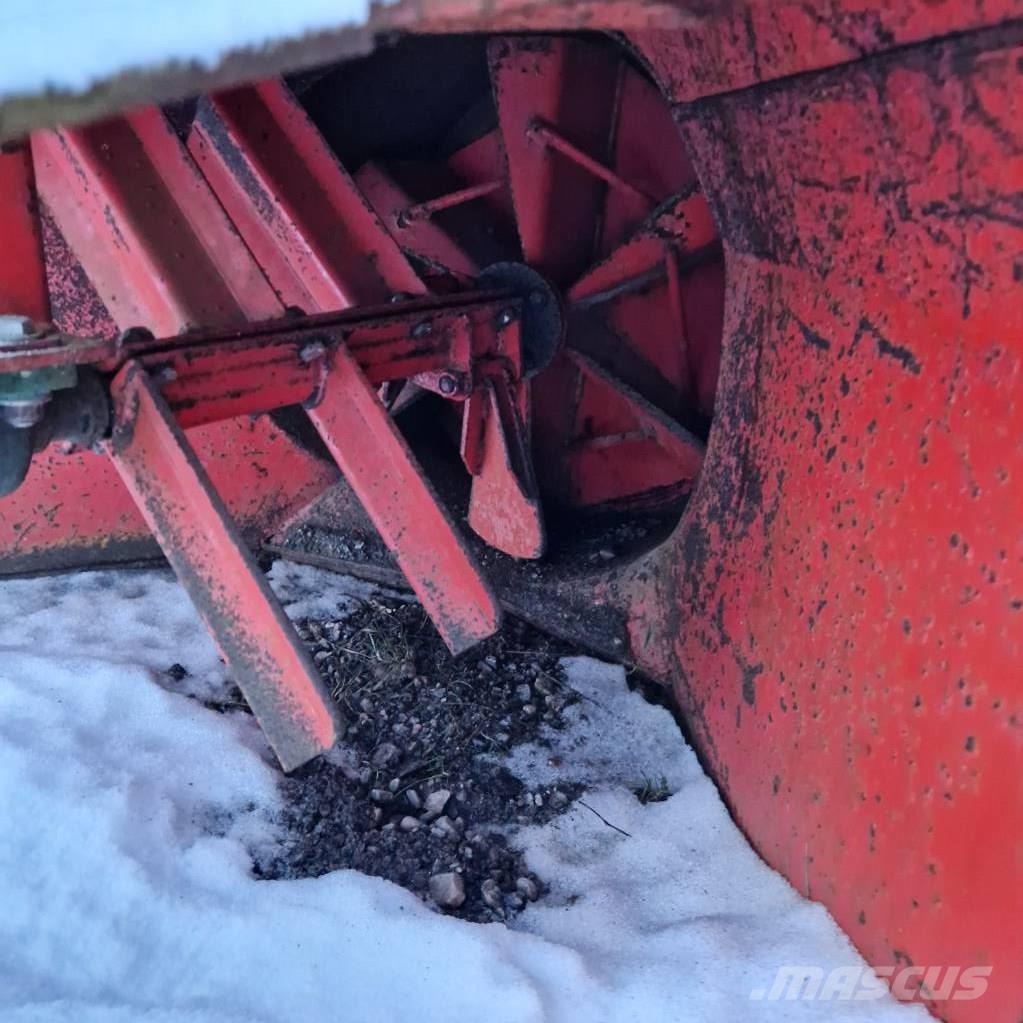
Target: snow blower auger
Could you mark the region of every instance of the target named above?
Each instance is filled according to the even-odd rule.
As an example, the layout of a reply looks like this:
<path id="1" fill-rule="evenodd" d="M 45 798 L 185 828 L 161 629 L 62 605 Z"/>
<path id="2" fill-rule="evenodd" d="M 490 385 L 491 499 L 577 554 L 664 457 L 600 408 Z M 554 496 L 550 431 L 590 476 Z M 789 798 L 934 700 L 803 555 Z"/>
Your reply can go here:
<path id="1" fill-rule="evenodd" d="M 753 845 L 803 893 L 824 903 L 874 967 L 911 966 L 915 984 L 894 991 L 957 1023 L 1023 1019 L 1023 527 L 1023 302 L 1023 1 L 788 2 L 519 4 L 421 0 L 376 8 L 368 27 L 388 37 L 372 54 L 281 79 L 266 75 L 323 60 L 324 42 L 260 55 L 249 85 L 237 60 L 196 100 L 173 74 L 136 75 L 90 94 L 80 112 L 109 120 L 75 125 L 72 97 L 49 122 L 46 103 L 4 102 L 0 122 L 11 141 L 0 156 L 0 488 L 0 572 L 11 573 L 130 563 L 163 551 L 204 617 L 285 769 L 331 746 L 340 728 L 327 694 L 259 572 L 253 548 L 412 587 L 455 652 L 497 630 L 502 607 L 641 669 L 673 689 L 704 762 Z M 943 995 L 939 978 L 966 966 L 991 968 L 982 997 Z M 393 36 L 396 29 L 476 35 Z"/>

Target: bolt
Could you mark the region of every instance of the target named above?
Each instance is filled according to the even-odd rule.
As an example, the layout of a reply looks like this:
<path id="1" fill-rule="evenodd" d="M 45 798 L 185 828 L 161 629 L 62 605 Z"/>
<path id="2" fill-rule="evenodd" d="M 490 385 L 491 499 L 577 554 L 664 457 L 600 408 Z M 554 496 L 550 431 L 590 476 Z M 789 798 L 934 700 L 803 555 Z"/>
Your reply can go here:
<path id="1" fill-rule="evenodd" d="M 453 395 L 457 389 L 457 382 L 454 377 L 449 374 L 442 374 L 438 381 L 438 386 L 441 393 L 445 395 Z"/>
<path id="2" fill-rule="evenodd" d="M 508 307 L 501 310 L 497 316 L 497 322 L 500 327 L 507 326 L 513 322 L 516 318 L 516 312 L 512 307 Z"/>
<path id="3" fill-rule="evenodd" d="M 49 399 L 49 395 L 29 400 L 5 402 L 0 408 L 0 416 L 12 427 L 19 429 L 28 429 L 36 425 L 42 418 L 44 409 Z"/>
<path id="4" fill-rule="evenodd" d="M 302 363 L 307 365 L 323 357 L 326 352 L 326 346 L 321 342 L 317 341 L 308 343 L 301 348 L 299 352 L 299 358 Z"/>
<path id="5" fill-rule="evenodd" d="M 432 334 L 432 323 L 429 321 L 421 321 L 414 326 L 411 332 L 412 337 L 415 339 L 420 339 Z"/>
<path id="6" fill-rule="evenodd" d="M 0 347 L 5 346 L 15 345 L 29 337 L 35 336 L 38 331 L 32 320 L 26 317 L 17 315 L 0 315 Z"/>

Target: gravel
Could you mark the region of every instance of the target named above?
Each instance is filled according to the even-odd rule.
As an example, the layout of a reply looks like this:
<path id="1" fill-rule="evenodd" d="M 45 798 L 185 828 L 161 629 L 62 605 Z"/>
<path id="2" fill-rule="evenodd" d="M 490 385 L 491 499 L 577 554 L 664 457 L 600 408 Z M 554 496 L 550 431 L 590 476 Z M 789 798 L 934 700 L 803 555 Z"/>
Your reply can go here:
<path id="1" fill-rule="evenodd" d="M 544 823 L 566 810 L 579 791 L 577 786 L 527 788 L 500 765 L 501 756 L 514 746 L 540 741 L 543 725 L 560 731 L 565 708 L 577 701 L 558 663 L 571 649 L 515 620 L 506 621 L 501 633 L 457 660 L 446 650 L 420 606 L 412 602 L 375 596 L 343 621 L 299 621 L 296 625 L 347 720 L 347 730 L 339 748 L 281 781 L 287 808 L 280 821 L 284 840 L 256 864 L 257 874 L 267 879 L 311 877 L 346 867 L 390 879 L 449 914 L 473 921 L 505 920 L 544 894 L 544 880 L 528 872 L 521 853 L 509 845 L 508 836 L 523 825 Z"/>

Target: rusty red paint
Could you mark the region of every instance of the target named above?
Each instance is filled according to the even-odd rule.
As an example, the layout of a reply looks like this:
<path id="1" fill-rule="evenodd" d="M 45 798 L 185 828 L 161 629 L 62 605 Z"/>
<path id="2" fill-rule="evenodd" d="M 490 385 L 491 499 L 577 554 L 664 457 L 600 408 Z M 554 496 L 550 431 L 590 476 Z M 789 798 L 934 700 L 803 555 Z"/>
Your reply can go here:
<path id="1" fill-rule="evenodd" d="M 446 274 L 462 278 L 473 278 L 483 269 L 476 260 L 454 241 L 435 218 L 407 218 L 406 211 L 415 204 L 407 192 L 384 169 L 370 161 L 360 169 L 356 176 L 359 188 L 403 251 L 424 261 Z"/>
<path id="2" fill-rule="evenodd" d="M 493 39 L 488 50 L 499 127 L 459 150 L 437 167 L 365 165 L 356 180 L 402 248 L 433 269 L 464 278 L 479 270 L 470 225 L 437 217 L 427 221 L 402 218 L 415 203 L 396 176 L 413 183 L 420 204 L 445 191 L 436 181 L 452 180 L 451 194 L 472 194 L 477 186 L 487 193 L 475 200 L 511 260 L 519 246 L 504 239 L 514 225 L 528 261 L 545 267 L 565 291 L 570 313 L 568 345 L 579 348 L 628 389 L 690 428 L 703 432 L 712 409 L 719 350 L 723 278 L 715 227 L 668 106 L 653 86 L 614 48 L 593 40 Z M 671 502 L 691 486 L 692 471 L 649 433 L 639 438 L 629 400 L 607 387 L 589 387 L 569 361 L 560 358 L 534 381 L 531 415 L 540 489 L 548 502 L 582 506 Z M 551 150 L 540 128 L 553 132 L 552 117 L 576 158 Z M 590 87 L 585 102 L 565 84 L 585 72 Z M 464 436 L 471 456 L 478 460 L 480 418 Z M 635 189 L 608 187 L 607 177 L 638 182 Z M 593 435 L 593 406 L 605 428 L 601 437 Z M 509 187 L 493 190 L 494 174 L 503 175 Z M 573 139 L 586 139 L 583 165 Z M 670 207 L 646 198 L 646 192 L 664 200 L 676 196 Z M 593 442 L 594 457 L 577 449 Z M 478 515 L 469 517 L 490 536 Z M 617 422 L 608 412 L 617 406 Z"/>
<path id="3" fill-rule="evenodd" d="M 202 100 L 189 146 L 284 301 L 314 308 L 341 308 L 353 301 L 370 302 L 423 289 L 398 246 L 429 249 L 435 266 L 450 252 L 448 269 L 467 275 L 478 270 L 433 222 L 434 215 L 467 202 L 479 202 L 504 189 L 503 180 L 491 178 L 415 203 L 377 167 L 365 166 L 357 180 L 391 234 L 379 222 L 282 83 L 267 83 Z M 423 595 L 428 585 L 416 546 L 432 534 L 408 531 L 404 523 L 418 508 L 431 524 L 433 540 L 450 548 L 440 559 L 451 563 L 452 577 L 436 579 L 437 598 L 424 601 L 444 637 L 454 646 L 466 645 L 490 627 L 489 611 L 466 625 L 454 615 L 458 592 L 470 595 L 482 608 L 482 579 L 459 591 L 459 577 L 469 575 L 459 539 L 445 526 L 441 510 L 418 503 L 435 501 L 414 479 L 420 472 L 413 462 L 398 466 L 405 450 L 390 443 L 395 428 L 380 419 L 381 408 L 362 411 L 389 449 L 390 480 L 402 490 L 384 502 L 368 477 L 356 476 L 358 494 L 374 501 L 370 513 L 397 551 L 399 562 L 416 572 L 411 584 Z M 471 493 L 468 520 L 473 529 L 504 551 L 519 557 L 538 557 L 544 549 L 544 528 L 522 420 L 496 414 L 500 403 L 495 397 L 494 414 L 481 420 L 482 440 Z M 482 308 L 466 324 L 464 357 L 499 357 L 508 363 L 516 384 L 521 375 L 516 331 L 514 353 L 484 341 L 495 315 Z M 442 376 L 452 397 L 460 394 L 458 381 L 472 381 L 470 360 L 463 365 L 421 366 L 409 361 L 405 372 L 421 386 L 441 394 Z M 357 431 L 344 434 L 333 429 L 327 442 L 346 474 L 358 472 L 362 461 L 355 452 L 337 455 L 343 446 L 364 446 L 364 437 Z M 442 317 L 428 318 L 424 309 L 422 347 L 432 349 L 435 335 L 452 334 Z M 345 341 L 372 382 L 398 378 L 391 370 L 375 378 L 372 365 L 359 356 L 358 338 L 350 336 Z M 415 328 L 399 320 L 397 341 L 415 341 Z M 376 351 L 388 366 L 395 363 L 393 353 L 378 343 Z M 245 390 L 248 400 L 259 401 L 257 381 Z M 294 353 L 284 353 L 293 370 Z M 499 378 L 489 388 L 507 386 Z M 295 289 L 300 280 L 308 293 Z"/>
<path id="4" fill-rule="evenodd" d="M 931 1010 L 953 1022 L 1017 1020 L 1023 1010 L 1023 970 L 1017 934 L 1023 903 L 1021 845 L 1023 749 L 1023 560 L 1018 479 L 1023 469 L 1023 306 L 1009 298 L 1020 289 L 1023 40 L 1018 26 L 930 44 L 679 109 L 679 117 L 724 236 L 729 287 L 717 415 L 698 488 L 673 539 L 631 573 L 631 637 L 638 661 L 672 681 L 708 764 L 739 821 L 762 854 L 805 894 L 823 901 L 871 963 L 990 965 L 990 990 L 979 1000 L 935 1002 Z M 955 27 L 986 5 L 944 4 L 877 8 L 876 25 L 899 23 L 929 32 Z M 679 64 L 677 98 L 689 98 L 691 64 Z M 833 47 L 795 50 L 805 63 L 830 59 Z M 698 87 L 718 82 L 713 59 L 695 51 L 708 68 Z"/>
<path id="5" fill-rule="evenodd" d="M 580 420 L 586 424 L 587 433 L 574 438 L 569 448 L 576 490 L 573 496 L 578 505 L 603 505 L 621 501 L 623 495 L 641 494 L 655 488 L 671 488 L 677 492 L 688 493 L 701 468 L 704 457 L 704 444 L 675 421 L 581 352 L 570 350 L 566 357 L 579 373 L 584 385 L 577 411 Z"/>
<path id="6" fill-rule="evenodd" d="M 37 202 L 30 149 L 25 145 L 17 145 L 0 152 L 0 236 L 4 238 L 3 268 L 0 274 L 0 314 L 22 315 L 36 321 L 46 322 L 51 318 L 43 255 L 41 231 L 37 214 Z"/>
<path id="7" fill-rule="evenodd" d="M 115 337 L 119 329 L 141 326 L 172 335 L 191 325 L 216 326 L 279 315 L 281 305 L 162 115 L 153 108 L 82 129 L 37 133 L 32 140 L 37 180 L 46 205 L 41 219 L 55 322 L 71 334 Z M 52 447 L 35 459 L 26 484 L 0 503 L 0 573 L 134 560 L 159 554 L 145 523 L 107 459 L 88 452 L 64 453 Z M 191 431 L 190 440 L 231 513 L 247 535 L 266 535 L 337 478 L 334 468 L 307 453 L 266 418 L 210 424 Z M 19 271 L 17 262 L 3 272 Z"/>
<path id="8" fill-rule="evenodd" d="M 992 26 L 1023 15 L 1021 0 L 900 0 L 897 4 L 872 0 L 820 0 L 811 4 L 797 0 L 737 0 L 702 11 L 680 30 L 639 25 L 627 30 L 666 91 L 678 102 L 688 102 L 782 78 L 853 61 L 942 36 Z"/>
<path id="9" fill-rule="evenodd" d="M 610 331 L 594 330 L 588 322 L 577 331 L 575 344 L 662 411 L 684 422 L 698 414 L 709 420 L 712 413 L 720 338 L 720 302 L 713 300 L 724 290 L 719 277 L 693 282 L 692 277 L 706 267 L 720 266 L 716 226 L 703 194 L 692 183 L 661 212 L 646 220 L 571 286 L 567 298 L 571 310 L 602 308 Z"/>
<path id="10" fill-rule="evenodd" d="M 129 363 L 115 380 L 112 391 L 117 412 L 111 439 L 103 443 L 106 452 L 136 501 L 186 591 L 217 641 L 231 673 L 285 770 L 294 769 L 333 745 L 339 725 L 337 712 L 304 647 L 275 598 L 150 376 L 139 364 Z"/>
<path id="11" fill-rule="evenodd" d="M 451 651 L 459 653 L 496 631 L 500 622 L 500 609 L 483 573 L 427 483 L 408 446 L 351 353 L 341 346 L 331 354 L 319 401 L 309 412 L 310 418 L 396 560 Z"/>
<path id="12" fill-rule="evenodd" d="M 674 683 L 710 769 L 753 842 L 796 886 L 826 903 L 871 962 L 991 963 L 995 968 L 987 997 L 936 1007 L 955 1022 L 1019 1018 L 1023 1002 L 1016 924 L 1020 916 L 1019 804 L 1021 555 L 1014 478 L 1021 472 L 1020 345 L 1019 280 L 1019 26 L 898 50 L 908 44 L 996 24 L 1023 13 L 1019 0 L 908 0 L 903 4 L 739 2 L 672 13 L 674 32 L 633 34 L 635 46 L 670 94 L 725 238 L 730 288 L 718 414 L 696 492 L 674 538 L 610 588 L 630 609 L 633 653 L 647 669 Z M 656 319 L 640 288 L 617 298 L 605 325 L 639 355 L 614 375 L 640 374 L 644 400 L 664 391 L 651 369 L 706 417 L 714 406 L 718 324 L 722 266 L 717 258 L 687 266 L 685 253 L 626 242 L 641 215 L 619 191 L 604 200 L 602 233 L 590 241 L 588 217 L 552 197 L 553 156 L 529 147 L 528 127 L 538 110 L 581 150 L 652 195 L 667 195 L 693 183 L 680 171 L 659 177 L 641 159 L 641 124 L 675 145 L 655 104 L 595 135 L 577 134 L 561 102 L 569 49 L 594 43 L 533 38 L 497 42 L 492 59 L 513 195 L 530 259 L 574 270 L 556 283 L 566 288 L 596 258 L 621 263 L 626 282 L 665 264 Z M 509 1 L 494 5 L 406 5 L 392 13 L 432 25 L 569 24 L 598 8 L 621 30 L 651 25 L 653 6 L 625 3 L 527 6 Z M 642 109 L 650 95 L 608 64 L 594 64 L 584 105 L 612 90 Z M 561 493 L 568 416 L 557 446 L 539 450 L 551 493 Z M 467 185 L 493 179 L 492 137 L 464 159 Z M 651 442 L 606 421 L 593 449 Z M 550 373 L 538 383 L 562 404 L 579 380 Z M 615 462 L 583 475 L 612 498 Z M 467 461 L 478 465 L 481 420 L 469 422 Z M 684 341 L 682 351 L 641 342 L 661 335 Z M 534 92 L 515 95 L 510 65 Z M 508 199 L 503 190 L 478 201 L 495 209 Z M 583 406 L 604 415 L 607 404 L 591 399 Z M 29 508 L 23 523 L 45 529 Z"/>
<path id="13" fill-rule="evenodd" d="M 269 318 L 281 312 L 280 303 L 159 109 L 147 108 L 121 118 L 81 128 L 37 133 L 32 140 L 38 190 L 107 309 L 120 326 L 146 326 L 160 336 L 192 327 Z"/>
<path id="14" fill-rule="evenodd" d="M 189 150 L 284 303 L 311 313 L 387 301 L 394 293 L 421 294 L 424 286 L 306 114 L 282 81 L 276 79 L 202 98 L 189 139 Z"/>
<path id="15" fill-rule="evenodd" d="M 128 560 L 152 553 L 148 525 L 212 631 L 286 770 L 299 765 L 334 742 L 334 722 L 329 700 L 221 502 L 151 381 L 137 366 L 113 388 L 119 429 L 105 447 L 109 462 L 91 453 L 51 453 L 37 461 L 26 485 L 0 507 L 0 541 L 6 571 L 78 564 L 94 559 Z M 239 323 L 281 314 L 281 304 L 159 110 L 146 109 L 117 120 L 77 130 L 41 134 L 32 139 L 38 186 L 55 221 L 53 232 L 69 242 L 99 300 L 122 328 L 139 325 L 170 335 L 197 325 Z M 232 508 L 241 510 L 243 526 L 268 530 L 308 497 L 311 480 L 319 491 L 333 477 L 323 465 L 299 451 L 266 420 L 238 420 L 208 426 L 197 435 L 218 477 L 226 473 Z"/>
<path id="16" fill-rule="evenodd" d="M 443 393 L 438 381 L 444 376 L 463 381 L 462 392 L 471 384 L 477 361 L 485 368 L 488 355 L 501 343 L 494 325 L 497 314 L 509 301 L 486 291 L 447 299 L 428 300 L 293 319 L 281 319 L 229 331 L 196 332 L 187 336 L 160 340 L 149 338 L 122 343 L 103 363 L 108 370 L 116 370 L 127 357 L 137 359 L 160 383 L 161 393 L 183 428 L 274 410 L 285 406 L 314 404 L 320 389 L 323 362 L 338 345 L 346 346 L 372 385 L 412 378 Z M 29 356 L 0 355 L 0 367 L 21 365 Z M 457 400 L 465 395 L 455 389 L 445 396 Z M 417 337 L 425 324 L 430 330 Z"/>
<path id="17" fill-rule="evenodd" d="M 402 228 L 410 221 L 430 219 L 438 213 L 473 202 L 494 194 L 505 187 L 502 179 L 494 178 L 475 185 L 458 189 L 435 198 L 412 205 L 397 215 L 397 227 Z"/>

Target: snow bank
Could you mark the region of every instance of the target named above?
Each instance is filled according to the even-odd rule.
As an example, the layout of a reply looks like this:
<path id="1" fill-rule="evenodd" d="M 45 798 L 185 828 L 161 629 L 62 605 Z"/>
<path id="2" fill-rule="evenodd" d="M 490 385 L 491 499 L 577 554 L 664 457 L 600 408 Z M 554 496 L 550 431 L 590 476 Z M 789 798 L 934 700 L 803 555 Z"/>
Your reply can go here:
<path id="1" fill-rule="evenodd" d="M 0 1017 L 5 1021 L 327 1021 L 622 1021 L 927 1019 L 892 1002 L 751 1003 L 750 987 L 768 985 L 781 962 L 835 966 L 860 961 L 822 909 L 801 899 L 750 852 L 665 713 L 622 691 L 620 671 L 580 658 L 567 669 L 587 697 L 559 749 L 564 775 L 590 779 L 586 803 L 631 837 L 624 837 L 579 804 L 551 825 L 519 835 L 533 865 L 553 886 L 552 896 L 532 906 L 511 928 L 468 924 L 434 914 L 400 887 L 347 871 L 308 881 L 260 882 L 250 877 L 248 849 L 276 840 L 273 821 L 279 798 L 265 745 L 246 714 L 218 714 L 170 689 L 165 668 L 179 662 L 192 673 L 191 688 L 213 690 L 224 681 L 215 653 L 178 587 L 163 573 L 104 573 L 0 583 L 0 908 Z M 357 590 L 325 573 L 277 566 L 272 577 L 294 614 L 343 609 Z M 675 793 L 664 802 L 642 806 L 628 790 L 639 775 L 664 774 Z M 540 770 L 537 750 L 516 766 Z"/>
<path id="2" fill-rule="evenodd" d="M 126 70 L 156 67 L 169 62 L 193 63 L 206 68 L 214 67 L 228 52 L 246 48 L 260 48 L 272 42 L 366 22 L 369 0 L 148 0 L 4 0 L 0 8 L 0 95 L 38 93 L 48 89 L 83 91 L 96 82 Z"/>
<path id="3" fill-rule="evenodd" d="M 563 711 L 568 727 L 562 731 L 544 725 L 541 731 L 543 743 L 522 745 L 512 750 L 505 763 L 511 772 L 531 785 L 549 785 L 573 780 L 590 784 L 613 784 L 635 789 L 647 784 L 658 786 L 665 782 L 672 792 L 687 782 L 705 777 L 694 753 L 681 741 L 678 728 L 667 710 L 647 704 L 627 688 L 624 667 L 605 664 L 585 657 L 562 659 L 568 685 L 581 695 L 581 700 Z"/>

